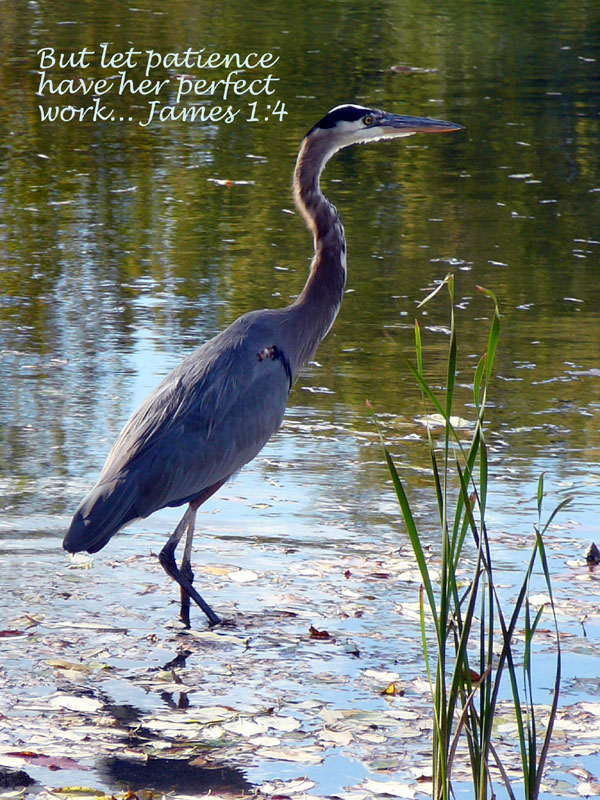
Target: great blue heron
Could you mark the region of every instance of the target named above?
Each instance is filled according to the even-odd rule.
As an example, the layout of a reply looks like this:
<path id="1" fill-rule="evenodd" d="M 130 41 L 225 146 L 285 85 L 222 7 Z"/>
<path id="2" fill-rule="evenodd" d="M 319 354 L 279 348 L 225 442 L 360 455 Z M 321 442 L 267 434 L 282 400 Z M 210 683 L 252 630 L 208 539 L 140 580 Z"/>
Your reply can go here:
<path id="1" fill-rule="evenodd" d="M 294 173 L 294 200 L 314 237 L 315 252 L 306 284 L 297 299 L 285 308 L 248 312 L 199 348 L 171 371 L 133 414 L 112 447 L 98 481 L 77 509 L 62 545 L 68 552 L 98 552 L 118 530 L 135 519 L 144 518 L 163 507 L 189 504 L 185 514 L 159 554 L 160 564 L 181 588 L 181 620 L 189 628 L 190 597 L 204 611 L 211 626 L 221 621 L 192 585 L 191 546 L 197 509 L 245 464 L 252 460 L 282 423 L 288 395 L 299 372 L 333 324 L 341 302 L 346 276 L 345 235 L 338 212 L 320 191 L 319 177 L 328 159 L 343 147 L 415 134 L 457 130 L 463 126 L 435 119 L 396 115 L 356 105 L 340 105 L 330 111 L 308 131 L 301 145 Z M 185 532 L 186 538 L 181 564 L 178 569 L 174 553 Z"/>

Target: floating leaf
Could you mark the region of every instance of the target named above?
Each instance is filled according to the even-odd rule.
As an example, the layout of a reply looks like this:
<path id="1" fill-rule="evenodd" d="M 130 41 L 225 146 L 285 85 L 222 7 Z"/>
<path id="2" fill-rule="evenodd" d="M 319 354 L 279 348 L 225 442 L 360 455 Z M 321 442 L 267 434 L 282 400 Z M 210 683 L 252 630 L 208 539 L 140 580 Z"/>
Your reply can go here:
<path id="1" fill-rule="evenodd" d="M 69 769 L 84 770 L 90 770 L 91 767 L 83 765 L 68 757 L 64 756 L 46 755 L 28 751 L 18 751 L 7 753 L 8 757 L 9 756 L 22 758 L 26 763 L 36 766 L 44 767 L 51 770 Z"/>
<path id="2" fill-rule="evenodd" d="M 404 689 L 401 689 L 395 682 L 391 682 L 381 693 L 382 695 L 395 696 L 404 696 Z"/>
<path id="3" fill-rule="evenodd" d="M 283 716 L 279 715 L 267 716 L 256 717 L 256 721 L 266 725 L 269 728 L 286 732 L 291 732 L 300 729 L 302 725 L 299 720 L 291 716 Z"/>
<path id="4" fill-rule="evenodd" d="M 227 731 L 246 737 L 264 734 L 268 729 L 266 725 L 253 721 L 247 718 L 240 718 L 238 720 L 224 724 L 223 728 Z"/>
<path id="5" fill-rule="evenodd" d="M 62 708 L 74 711 L 78 711 L 84 713 L 94 713 L 99 711 L 102 707 L 102 703 L 95 698 L 82 696 L 61 694 L 53 696 L 49 700 L 49 705 L 55 708 Z"/>
<path id="6" fill-rule="evenodd" d="M 218 633 L 214 631 L 197 631 L 192 629 L 186 632 L 188 635 L 198 640 L 226 645 L 230 645 L 234 644 L 242 646 L 246 646 L 247 640 L 231 634 L 222 633 Z"/>
<path id="7" fill-rule="evenodd" d="M 340 746 L 347 746 L 354 741 L 354 735 L 349 731 L 336 731 L 324 730 L 319 737 L 320 743 L 327 746 L 331 745 Z"/>
<path id="8" fill-rule="evenodd" d="M 259 577 L 257 573 L 251 570 L 240 569 L 240 570 L 230 573 L 228 577 L 232 581 L 238 583 L 246 583 L 256 581 Z"/>
<path id="9" fill-rule="evenodd" d="M 270 759 L 309 764 L 317 764 L 322 762 L 324 757 L 323 751 L 315 747 L 295 748 L 285 748 L 277 747 L 275 748 L 261 748 L 257 749 L 256 754 Z"/>
<path id="10" fill-rule="evenodd" d="M 45 663 L 54 668 L 62 670 L 69 670 L 87 673 L 91 671 L 88 665 L 78 662 L 73 662 L 62 659 L 54 658 L 46 659 Z"/>
<path id="11" fill-rule="evenodd" d="M 371 780 L 367 780 L 360 786 L 363 788 L 378 795 L 386 795 L 394 797 L 407 798 L 414 798 L 417 789 L 409 785 L 391 781 L 386 782 Z"/>
<path id="12" fill-rule="evenodd" d="M 332 638 L 329 633 L 325 630 L 319 630 L 315 628 L 312 624 L 309 629 L 310 638 L 315 639 L 324 640 L 328 640 Z"/>

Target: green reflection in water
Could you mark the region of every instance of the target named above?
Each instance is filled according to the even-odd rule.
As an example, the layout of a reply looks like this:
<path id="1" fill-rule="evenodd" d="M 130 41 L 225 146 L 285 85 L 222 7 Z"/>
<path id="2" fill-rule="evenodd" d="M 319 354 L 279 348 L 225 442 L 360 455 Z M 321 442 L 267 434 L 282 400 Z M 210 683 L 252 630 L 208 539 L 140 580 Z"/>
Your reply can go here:
<path id="1" fill-rule="evenodd" d="M 420 409 L 400 356 L 410 348 L 416 301 L 449 270 L 457 270 L 464 383 L 468 384 L 489 311 L 474 285 L 487 285 L 499 295 L 504 317 L 492 427 L 499 432 L 498 460 L 528 470 L 532 458 L 557 460 L 557 473 L 597 468 L 600 346 L 600 172 L 598 146 L 600 8 L 593 2 L 533 2 L 519 8 L 500 3 L 345 2 L 328 3 L 176 2 L 159 12 L 147 1 L 128 9 L 114 2 L 11 3 L 0 6 L 4 45 L 0 74 L 0 206 L 0 342 L 2 362 L 0 462 L 14 489 L 49 474 L 75 478 L 92 475 L 138 395 L 191 348 L 249 308 L 287 303 L 302 287 L 311 254 L 309 238 L 292 210 L 289 187 L 297 146 L 306 129 L 331 106 L 349 99 L 395 110 L 444 117 L 466 125 L 466 134 L 347 151 L 328 167 L 322 183 L 342 213 L 349 241 L 349 289 L 335 328 L 319 350 L 318 361 L 292 394 L 293 420 L 313 409 L 316 417 L 355 433 L 357 461 L 372 462 L 374 450 L 360 439 L 369 424 L 363 405 L 368 396 L 381 414 L 393 415 L 389 434 L 402 422 L 397 444 L 407 467 L 419 456 L 404 436 L 418 431 L 413 419 Z M 105 42 L 121 52 L 132 46 L 167 52 L 199 47 L 222 52 L 278 53 L 276 96 L 290 113 L 280 122 L 218 124 L 40 123 L 38 108 L 38 48 L 75 51 Z M 430 350 L 443 358 L 445 308 L 428 311 Z M 384 481 L 384 471 L 366 464 L 360 489 L 365 496 Z M 146 100 L 121 97 L 116 111 L 144 119 Z M 392 72 L 393 64 L 426 71 Z M 60 496 L 52 507 L 64 511 Z M 156 78 L 174 77 L 164 69 Z"/>

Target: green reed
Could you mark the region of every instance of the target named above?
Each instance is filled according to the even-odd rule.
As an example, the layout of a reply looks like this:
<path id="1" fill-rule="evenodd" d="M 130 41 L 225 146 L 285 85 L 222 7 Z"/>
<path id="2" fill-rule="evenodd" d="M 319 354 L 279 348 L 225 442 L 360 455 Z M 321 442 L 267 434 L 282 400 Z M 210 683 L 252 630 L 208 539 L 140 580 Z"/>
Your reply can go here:
<path id="1" fill-rule="evenodd" d="M 440 400 L 424 377 L 422 340 L 419 324 L 415 324 L 416 365 L 408 365 L 420 388 L 426 416 L 432 411 L 443 418 L 443 442 L 437 445 L 428 424 L 427 431 L 432 484 L 438 510 L 440 541 L 440 578 L 435 583 L 424 554 L 423 539 L 395 463 L 387 448 L 384 453 L 421 577 L 420 606 L 422 644 L 433 704 L 433 798 L 446 800 L 452 793 L 452 770 L 459 741 L 465 738 L 476 800 L 495 796 L 494 781 L 501 781 L 510 800 L 516 796 L 507 771 L 507 757 L 498 751 L 494 723 L 501 680 L 507 674 L 517 728 L 524 797 L 532 800 L 538 797 L 558 704 L 561 666 L 561 653 L 551 583 L 543 536 L 555 515 L 571 498 L 564 499 L 552 512 L 546 522 L 542 524 L 543 475 L 539 477 L 537 493 L 538 523 L 534 528 L 534 543 L 516 599 L 510 609 L 503 608 L 496 588 L 492 555 L 486 522 L 489 472 L 484 417 L 500 328 L 500 314 L 494 293 L 478 287 L 493 303 L 494 310 L 485 351 L 473 374 L 473 395 L 476 418 L 470 439 L 466 444 L 459 435 L 453 411 L 457 372 L 457 344 L 454 313 L 454 282 L 451 274 L 422 303 L 429 302 L 445 285 L 450 297 L 450 330 L 445 391 Z M 546 587 L 555 639 L 556 655 L 552 704 L 548 717 L 543 724 L 533 696 L 532 645 L 544 608 L 534 613 L 529 600 L 529 587 L 533 569 L 539 563 Z M 469 537 L 475 545 L 475 561 L 470 579 L 458 574 L 464 545 Z M 428 628 L 433 624 L 433 649 L 428 643 Z M 516 630 L 523 641 L 517 642 Z"/>

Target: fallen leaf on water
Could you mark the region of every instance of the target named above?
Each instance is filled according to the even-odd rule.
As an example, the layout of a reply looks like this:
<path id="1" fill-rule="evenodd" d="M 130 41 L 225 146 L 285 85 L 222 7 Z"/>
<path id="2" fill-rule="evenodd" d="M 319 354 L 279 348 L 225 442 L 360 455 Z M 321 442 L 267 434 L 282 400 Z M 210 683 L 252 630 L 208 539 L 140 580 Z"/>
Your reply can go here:
<path id="1" fill-rule="evenodd" d="M 225 732 L 223 728 L 219 725 L 214 724 L 203 728 L 200 735 L 204 740 L 209 741 L 216 741 L 220 739 L 224 736 Z"/>
<path id="2" fill-rule="evenodd" d="M 48 621 L 43 624 L 50 629 L 62 628 L 101 632 L 128 633 L 128 628 L 122 627 L 116 627 L 108 624 L 89 622 L 75 622 L 68 620 L 60 620 L 62 621 L 54 622 Z"/>
<path id="3" fill-rule="evenodd" d="M 358 733 L 358 739 L 362 741 L 367 741 L 367 742 L 376 744 L 385 742 L 387 739 L 386 735 L 375 733 L 370 733 Z"/>
<path id="4" fill-rule="evenodd" d="M 292 794 L 303 793 L 317 785 L 315 782 L 307 778 L 298 778 L 284 783 L 283 787 L 286 793 Z"/>
<path id="5" fill-rule="evenodd" d="M 301 722 L 297 719 L 291 716 L 283 716 L 275 715 L 269 716 L 265 715 L 256 718 L 257 723 L 266 725 L 269 728 L 286 732 L 291 732 L 301 728 Z"/>
<path id="6" fill-rule="evenodd" d="M 262 784 L 258 789 L 262 795 L 267 795 L 272 800 L 276 798 L 288 797 L 292 794 L 304 793 L 315 786 L 315 782 L 307 778 L 299 778 L 288 781 L 273 781 Z"/>
<path id="7" fill-rule="evenodd" d="M 586 782 L 577 784 L 577 790 L 578 794 L 584 797 L 595 796 L 600 795 L 600 783 L 594 782 Z"/>
<path id="8" fill-rule="evenodd" d="M 246 640 L 234 635 L 222 633 L 218 633 L 211 631 L 198 631 L 191 629 L 186 632 L 188 636 L 190 636 L 201 641 L 217 643 L 225 645 L 238 644 L 236 645 L 246 646 L 248 640 Z"/>
<path id="9" fill-rule="evenodd" d="M 214 565 L 204 565 L 201 569 L 202 573 L 217 575 L 229 575 L 233 571 L 235 571 L 235 567 L 228 566 Z"/>
<path id="10" fill-rule="evenodd" d="M 244 583 L 256 581 L 259 577 L 257 573 L 251 570 L 240 569 L 238 571 L 230 573 L 228 577 L 232 581 L 238 583 Z"/>
<path id="11" fill-rule="evenodd" d="M 253 746 L 254 745 L 264 747 L 275 747 L 280 745 L 281 741 L 278 737 L 267 735 L 259 735 L 252 738 L 251 742 Z"/>
<path id="12" fill-rule="evenodd" d="M 258 723 L 246 718 L 241 718 L 236 721 L 224 724 L 223 728 L 227 731 L 246 737 L 265 734 L 268 730 L 266 725 Z"/>
<path id="13" fill-rule="evenodd" d="M 50 756 L 28 751 L 14 751 L 6 754 L 9 756 L 22 758 L 27 763 L 36 766 L 44 767 L 51 770 L 69 769 L 84 770 L 89 771 L 91 767 L 80 764 L 75 760 L 65 756 Z"/>
<path id="14" fill-rule="evenodd" d="M 81 672 L 90 672 L 90 668 L 89 666 L 79 662 L 73 662 L 62 659 L 54 658 L 46 659 L 45 663 L 54 668 L 64 670 L 71 670 Z"/>
<path id="15" fill-rule="evenodd" d="M 404 689 L 401 689 L 395 682 L 391 682 L 381 693 L 382 695 L 395 696 L 404 696 Z"/>
<path id="16" fill-rule="evenodd" d="M 315 747 L 295 748 L 281 748 L 277 747 L 271 748 L 260 747 L 256 752 L 257 756 L 268 758 L 274 760 L 281 760 L 299 763 L 316 764 L 323 762 L 323 751 Z"/>
<path id="17" fill-rule="evenodd" d="M 399 672 L 373 669 L 367 669 L 363 671 L 363 675 L 367 678 L 373 679 L 378 682 L 388 684 L 398 680 L 400 676 Z"/>
<path id="18" fill-rule="evenodd" d="M 594 703 L 590 702 L 581 702 L 579 707 L 583 710 L 596 716 L 600 716 L 600 703 L 598 702 Z"/>
<path id="19" fill-rule="evenodd" d="M 393 797 L 408 798 L 413 798 L 416 792 L 415 788 L 406 784 L 392 781 L 386 782 L 371 780 L 367 780 L 360 787 L 379 795 L 388 795 Z"/>
<path id="20" fill-rule="evenodd" d="M 325 745 L 346 746 L 354 741 L 354 737 L 350 731 L 336 731 L 324 730 L 319 736 L 320 743 Z"/>
<path id="21" fill-rule="evenodd" d="M 3 638 L 20 636 L 24 635 L 24 631 L 18 630 L 1 630 L 0 633 L 0 638 Z"/>
<path id="22" fill-rule="evenodd" d="M 102 707 L 102 703 L 95 698 L 61 694 L 50 698 L 49 705 L 54 708 L 62 708 L 74 711 L 93 713 L 98 712 Z"/>
<path id="23" fill-rule="evenodd" d="M 309 629 L 310 638 L 322 640 L 327 640 L 332 638 L 330 634 L 325 630 L 319 630 L 315 628 L 312 624 Z"/>

